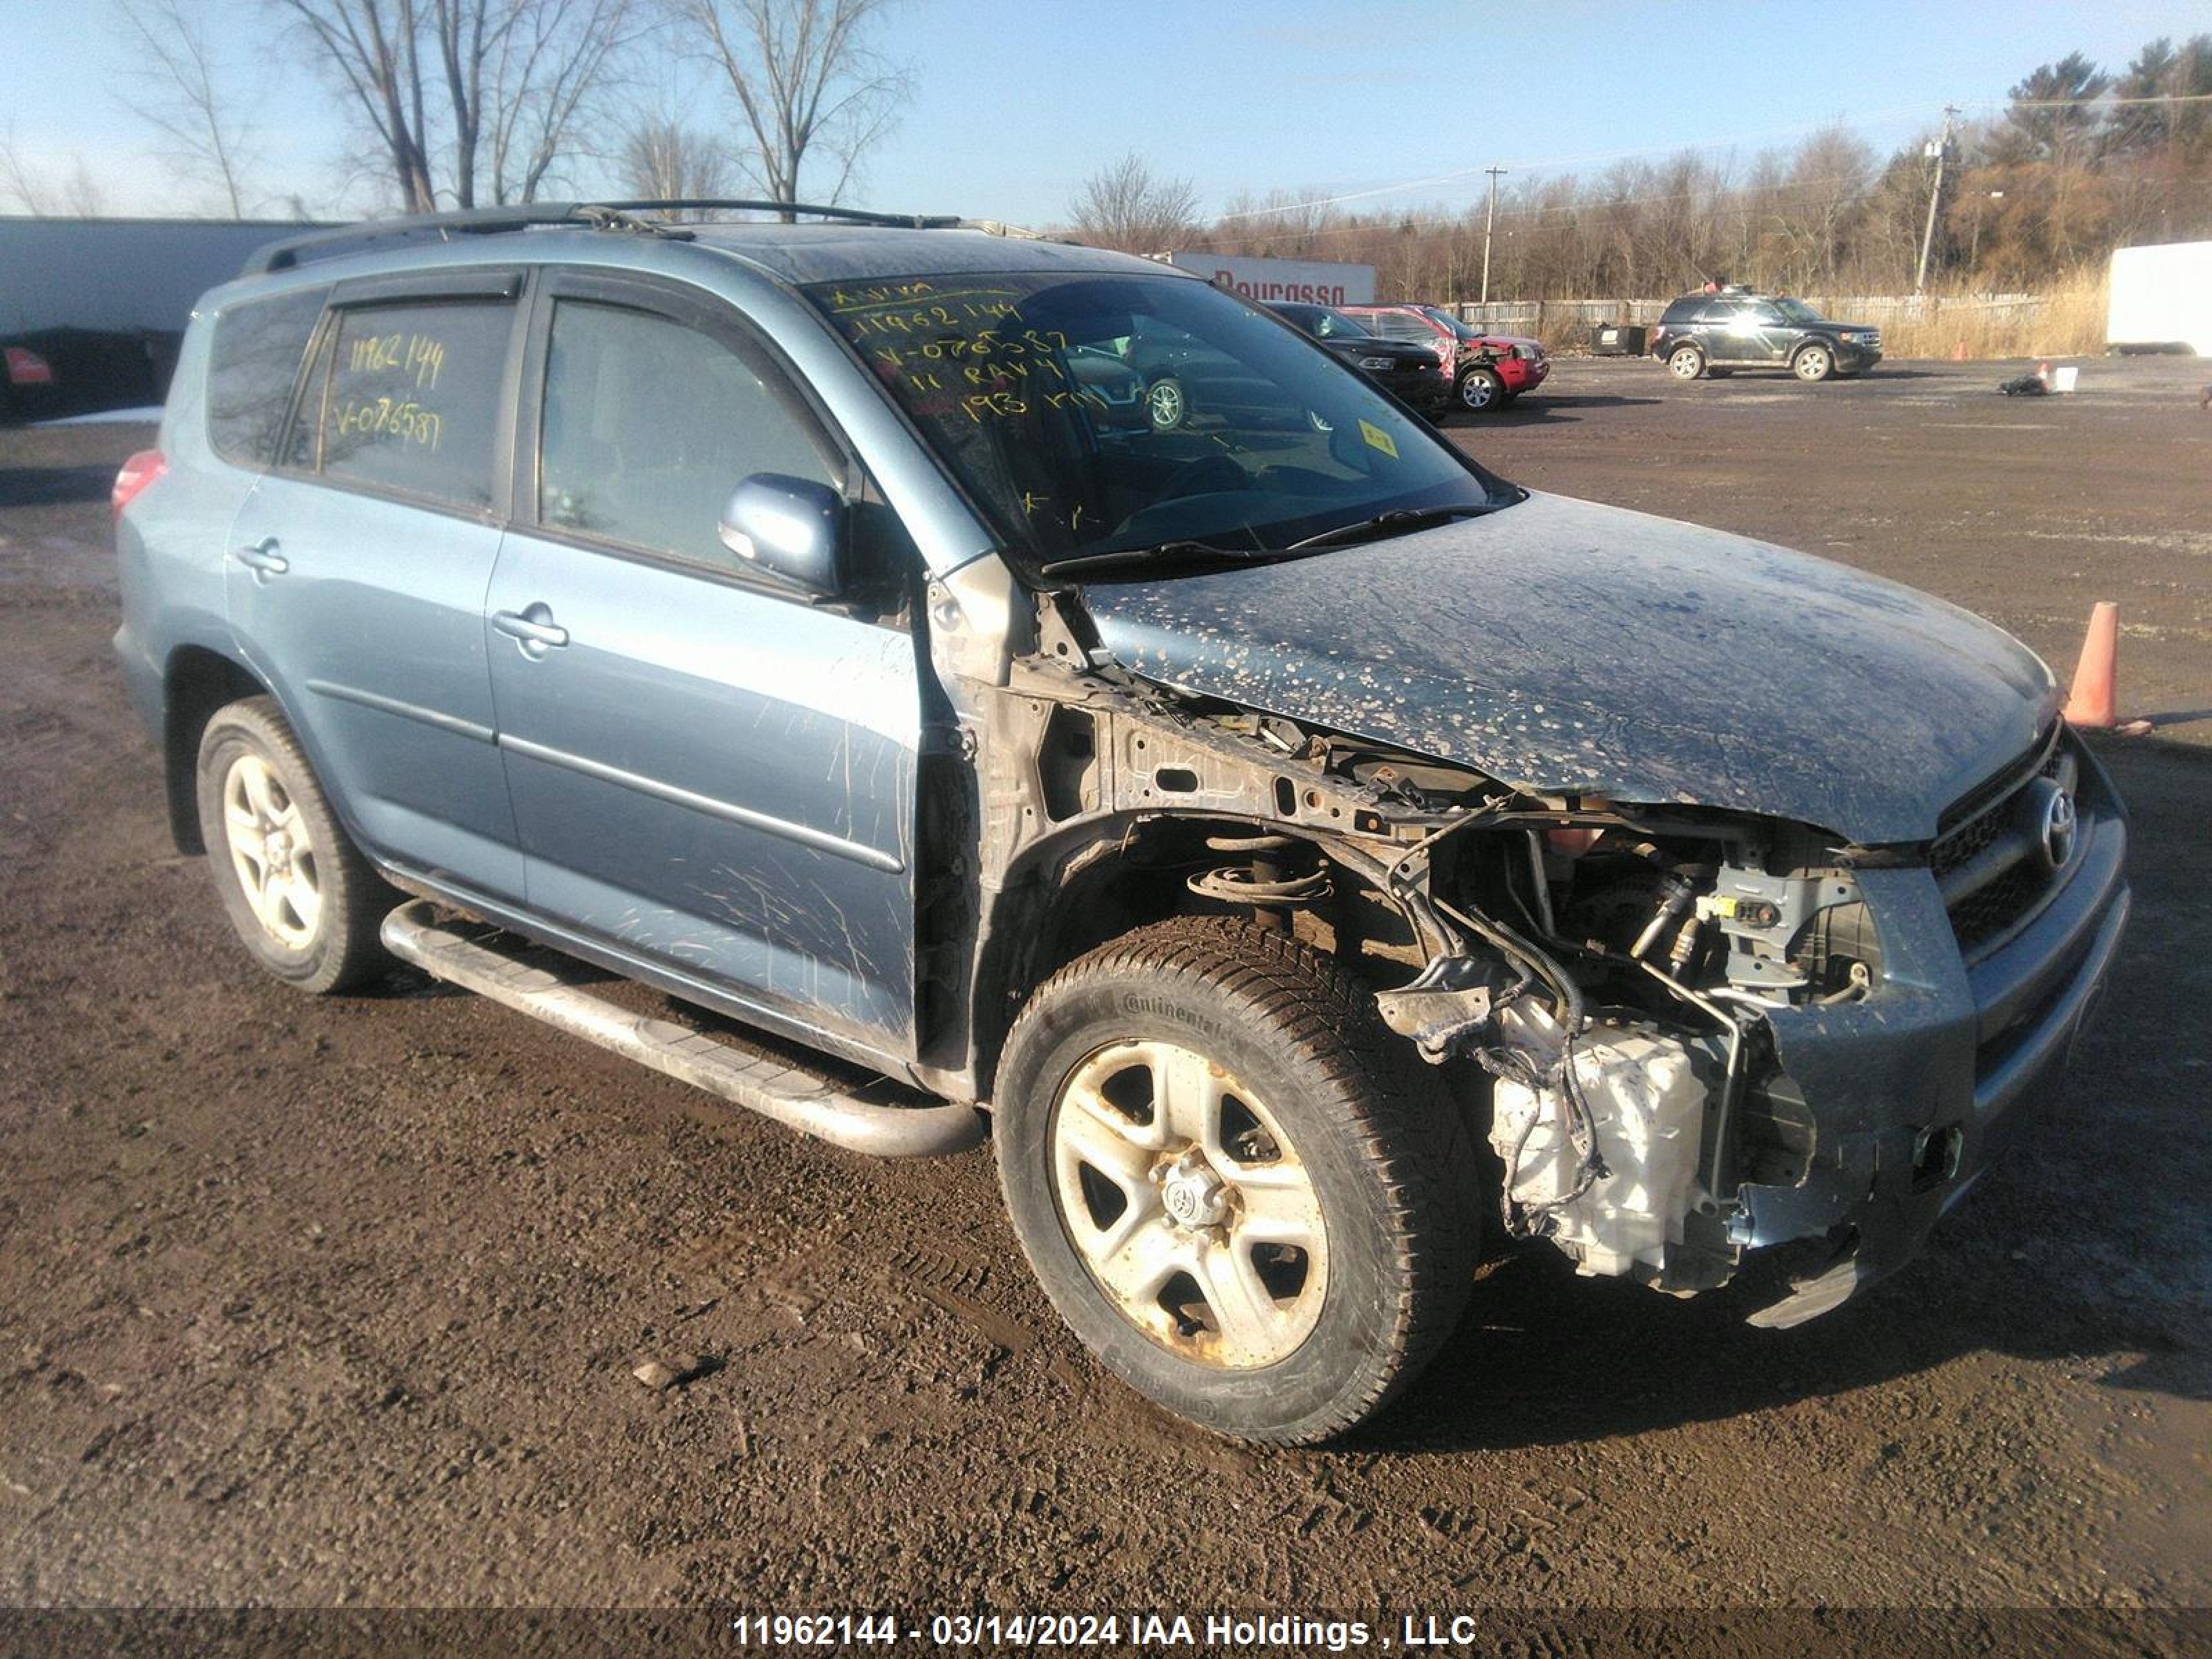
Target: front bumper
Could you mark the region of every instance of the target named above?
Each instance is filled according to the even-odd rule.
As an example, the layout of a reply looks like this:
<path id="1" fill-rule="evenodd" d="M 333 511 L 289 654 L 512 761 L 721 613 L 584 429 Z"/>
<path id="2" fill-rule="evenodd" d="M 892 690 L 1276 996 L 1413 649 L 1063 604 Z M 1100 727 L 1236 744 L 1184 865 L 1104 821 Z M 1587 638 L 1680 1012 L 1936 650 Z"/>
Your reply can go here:
<path id="1" fill-rule="evenodd" d="M 1548 375 L 1550 368 L 1549 358 L 1499 358 L 1496 366 L 1502 382 L 1509 392 L 1516 393 L 1533 390 L 1542 384 Z"/>
<path id="2" fill-rule="evenodd" d="M 1416 367 L 1376 376 L 1379 383 L 1404 403 L 1415 409 L 1429 412 L 1450 404 L 1454 385 L 1440 362 L 1431 367 Z"/>
<path id="3" fill-rule="evenodd" d="M 1814 1140 L 1804 1176 L 1793 1187 L 1742 1185 L 1730 1241 L 1748 1249 L 1825 1236 L 1838 1247 L 1826 1270 L 1797 1283 L 1789 1298 L 1752 1316 L 1757 1325 L 1791 1326 L 1825 1312 L 1911 1259 L 1942 1213 L 1966 1195 L 2055 1085 L 2099 1001 L 2129 915 L 2126 815 L 2101 768 L 2083 751 L 2076 800 L 2081 832 L 2073 854 L 2033 912 L 2003 939 L 1972 957 L 1961 953 L 1932 873 L 1925 869 L 1863 870 L 1857 877 L 1881 939 L 1885 976 L 1875 994 L 1858 1004 L 1777 1010 L 1768 1016 L 1780 1067 L 1803 1093 Z"/>
<path id="4" fill-rule="evenodd" d="M 1883 353 L 1879 344 L 1847 342 L 1839 342 L 1836 349 L 1836 361 L 1838 368 L 1847 373 L 1856 373 L 1869 369 L 1882 360 Z"/>

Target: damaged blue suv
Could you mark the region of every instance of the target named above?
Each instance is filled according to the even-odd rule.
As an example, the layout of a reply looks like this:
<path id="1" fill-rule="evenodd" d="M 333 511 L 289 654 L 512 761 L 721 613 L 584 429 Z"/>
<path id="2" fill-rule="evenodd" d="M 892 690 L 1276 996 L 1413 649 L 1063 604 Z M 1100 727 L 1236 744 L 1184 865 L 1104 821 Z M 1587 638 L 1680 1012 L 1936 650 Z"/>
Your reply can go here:
<path id="1" fill-rule="evenodd" d="M 1892 584 L 1760 543 L 1513 487 L 1284 321 L 1204 282 L 1146 261 L 957 222 L 742 203 L 674 225 L 646 203 L 508 208 L 363 226 L 273 246 L 195 313 L 158 440 L 117 482 L 124 674 L 163 757 L 177 844 L 204 854 L 237 936 L 263 968 L 310 993 L 356 988 L 405 963 L 849 1149 L 950 1154 L 991 1137 L 1012 1220 L 1042 1287 L 1101 1361 L 1156 1402 L 1225 1435 L 1305 1443 L 1379 1411 L 1452 1332 L 1484 1249 L 1543 1239 L 1593 1273 L 1683 1293 L 1717 1287 L 1768 1246 L 1803 1258 L 1768 1324 L 1820 1314 L 1906 1260 L 2047 1091 L 2094 1004 L 2127 915 L 2124 814 L 2035 657 L 1993 626 Z M 1146 352 L 1217 363 L 1221 388 L 1170 425 L 1130 416 Z"/>

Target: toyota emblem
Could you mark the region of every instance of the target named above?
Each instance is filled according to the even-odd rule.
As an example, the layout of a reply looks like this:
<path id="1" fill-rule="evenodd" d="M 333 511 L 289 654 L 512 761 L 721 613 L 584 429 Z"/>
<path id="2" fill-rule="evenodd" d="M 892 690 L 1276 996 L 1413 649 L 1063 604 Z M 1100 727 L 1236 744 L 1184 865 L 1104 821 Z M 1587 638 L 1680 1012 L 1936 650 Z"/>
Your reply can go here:
<path id="1" fill-rule="evenodd" d="M 2043 804 L 2039 835 L 2039 853 L 2048 869 L 2054 872 L 2064 867 L 2072 854 L 2077 831 L 2077 812 L 2073 797 L 2064 787 L 2052 784 Z"/>

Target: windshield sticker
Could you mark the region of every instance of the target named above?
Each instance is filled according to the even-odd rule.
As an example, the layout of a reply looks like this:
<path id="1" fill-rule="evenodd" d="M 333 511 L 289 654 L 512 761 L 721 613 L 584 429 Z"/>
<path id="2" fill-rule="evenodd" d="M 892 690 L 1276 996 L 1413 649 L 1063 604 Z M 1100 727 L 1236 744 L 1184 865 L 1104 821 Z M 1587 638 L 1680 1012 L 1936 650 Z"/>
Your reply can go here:
<path id="1" fill-rule="evenodd" d="M 1362 418 L 1358 422 L 1361 435 L 1367 444 L 1394 459 L 1399 459 L 1399 453 L 1394 439 L 1387 432 Z"/>

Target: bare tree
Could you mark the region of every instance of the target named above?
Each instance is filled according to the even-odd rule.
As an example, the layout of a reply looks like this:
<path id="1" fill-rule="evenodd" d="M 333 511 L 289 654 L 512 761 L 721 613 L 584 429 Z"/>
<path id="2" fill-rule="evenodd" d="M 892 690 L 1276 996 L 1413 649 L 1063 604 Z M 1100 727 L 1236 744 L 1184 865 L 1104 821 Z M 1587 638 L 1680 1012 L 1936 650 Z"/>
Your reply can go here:
<path id="1" fill-rule="evenodd" d="M 1322 240 L 1339 216 L 1323 198 L 1326 191 L 1319 185 L 1294 190 L 1274 189 L 1256 198 L 1248 191 L 1233 198 L 1224 210 L 1215 241 L 1221 252 L 1291 258 L 1328 255 Z"/>
<path id="2" fill-rule="evenodd" d="M 418 14 L 417 0 L 270 0 L 276 9 L 297 25 L 386 151 L 391 176 L 403 209 L 416 213 L 435 210 L 438 197 L 432 173 L 428 99 L 422 52 L 425 19 Z"/>
<path id="3" fill-rule="evenodd" d="M 62 215 L 95 218 L 108 210 L 106 191 L 90 172 L 82 155 L 74 156 L 69 172 L 57 181 L 27 157 L 11 125 L 0 132 L 0 201 L 11 201 L 33 216 Z"/>
<path id="4" fill-rule="evenodd" d="M 88 218 L 102 216 L 112 210 L 107 187 L 91 173 L 82 156 L 75 160 L 63 186 L 64 205 L 74 216 Z"/>
<path id="5" fill-rule="evenodd" d="M 162 155 L 177 171 L 216 190 L 232 218 L 246 217 L 248 193 L 246 173 L 253 162 L 251 125 L 242 112 L 246 101 L 237 96 L 208 40 L 201 11 L 184 0 L 117 0 L 117 9 L 143 95 L 135 102 L 138 114 L 166 140 Z"/>
<path id="6" fill-rule="evenodd" d="M 385 154 L 392 183 L 407 211 L 432 212 L 444 200 L 465 210 L 487 194 L 495 200 L 529 199 L 574 143 L 580 113 L 620 53 L 635 37 L 636 0 L 268 0 L 301 30 Z"/>
<path id="7" fill-rule="evenodd" d="M 727 79 L 751 139 L 744 163 L 770 200 L 799 201 L 802 171 L 811 158 L 825 158 L 835 169 L 834 184 L 820 196 L 834 204 L 851 185 L 862 156 L 894 124 L 908 91 L 908 76 L 871 47 L 870 35 L 891 0 L 673 0 L 674 6 Z"/>
<path id="8" fill-rule="evenodd" d="M 491 70 L 489 83 L 489 183 L 495 202 L 535 201 L 562 159 L 577 148 L 581 132 L 599 125 L 593 105 L 608 88 L 614 66 L 648 31 L 639 0 L 537 0 L 525 6 L 505 35 Z"/>
<path id="9" fill-rule="evenodd" d="M 12 204 L 25 213 L 35 216 L 48 212 L 49 191 L 44 177 L 24 155 L 12 123 L 0 133 L 0 202 Z"/>
<path id="10" fill-rule="evenodd" d="M 1133 151 L 1085 180 L 1070 207 L 1074 230 L 1085 241 L 1125 252 L 1148 254 L 1170 251 L 1191 239 L 1197 230 L 1198 197 L 1190 179 L 1154 176 L 1146 162 Z"/>
<path id="11" fill-rule="evenodd" d="M 639 198 L 661 199 L 700 199 L 723 196 L 728 191 L 730 159 L 725 149 L 708 137 L 682 125 L 673 115 L 664 112 L 638 117 L 623 137 L 618 158 L 620 174 L 626 188 Z"/>

